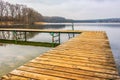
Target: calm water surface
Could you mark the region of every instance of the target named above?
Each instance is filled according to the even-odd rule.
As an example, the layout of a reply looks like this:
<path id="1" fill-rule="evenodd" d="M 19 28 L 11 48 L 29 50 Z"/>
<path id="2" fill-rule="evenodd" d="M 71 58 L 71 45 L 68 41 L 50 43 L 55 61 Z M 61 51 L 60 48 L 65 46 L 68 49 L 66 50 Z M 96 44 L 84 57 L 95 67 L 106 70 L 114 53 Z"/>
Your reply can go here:
<path id="1" fill-rule="evenodd" d="M 25 46 L 10 44 L 4 44 L 0 43 L 0 75 L 6 74 L 7 73 L 23 64 L 39 55 L 42 53 L 43 53 L 48 50 L 52 48 L 39 47 L 31 46 Z M 111 47 L 112 49 L 113 54 L 115 58 L 116 64 L 118 68 L 118 69 L 120 73 L 120 24 L 84 24 L 76 23 L 78 24 L 74 24 L 74 30 L 92 30 L 90 31 L 94 30 L 101 31 L 106 31 L 107 34 L 109 38 Z M 50 39 L 52 38 L 50 34 L 48 33 L 31 33 L 29 37 L 28 36 L 28 41 L 49 42 L 53 41 Z M 37 28 L 42 29 L 55 29 L 59 30 L 57 29 L 66 30 L 72 30 L 72 26 L 68 25 L 64 26 L 66 25 L 57 26 L 53 25 L 55 26 L 37 26 Z M 68 34 L 61 34 L 61 43 L 66 42 L 69 38 L 68 39 Z M 33 28 L 35 28 L 34 26 Z"/>
<path id="2" fill-rule="evenodd" d="M 10 44 L 4 44 L 0 43 L 0 76 L 1 76 L 20 66 L 32 59 L 49 50 L 50 49 L 52 48 L 42 47 L 29 46 L 25 46 Z"/>

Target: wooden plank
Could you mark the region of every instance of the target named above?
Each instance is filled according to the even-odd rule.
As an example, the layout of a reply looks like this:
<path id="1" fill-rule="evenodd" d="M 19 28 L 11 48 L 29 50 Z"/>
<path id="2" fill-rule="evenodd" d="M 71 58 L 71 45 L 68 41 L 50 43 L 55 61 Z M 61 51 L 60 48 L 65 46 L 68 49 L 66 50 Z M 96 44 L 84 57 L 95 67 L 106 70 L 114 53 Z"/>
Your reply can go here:
<path id="1" fill-rule="evenodd" d="M 25 66 L 35 67 L 36 68 L 40 68 L 52 70 L 61 71 L 71 73 L 82 75 L 85 75 L 95 77 L 108 79 L 111 78 L 111 79 L 118 78 L 120 78 L 116 75 L 114 75 L 102 73 L 94 72 L 86 70 L 78 69 L 65 67 L 52 65 L 46 64 L 42 64 L 40 63 L 41 64 L 37 63 L 33 62 L 35 63 L 30 62 L 30 63 L 25 64 Z"/>
<path id="2" fill-rule="evenodd" d="M 3 76 L 0 80 L 30 80 L 31 78 L 22 77 L 13 75 L 8 74 L 10 75 Z"/>
<path id="3" fill-rule="evenodd" d="M 56 77 L 52 76 L 46 75 L 35 73 L 24 71 L 19 70 L 15 70 L 11 72 L 10 71 L 10 75 L 14 75 L 28 78 L 35 80 L 33 79 L 42 80 L 68 80 L 68 79 Z"/>
<path id="4" fill-rule="evenodd" d="M 57 33 L 80 33 L 84 31 L 74 30 L 76 31 L 70 30 L 50 30 L 46 29 L 40 30 L 42 29 L 24 29 L 10 28 L 0 28 L 0 31 L 15 31 L 28 32 L 43 32 L 48 33 L 52 32 Z"/>
<path id="5" fill-rule="evenodd" d="M 51 55 L 57 54 L 56 55 L 58 54 L 61 55 L 74 56 L 78 55 L 78 57 L 87 57 L 88 56 L 92 58 L 93 57 L 97 59 L 99 58 L 100 59 L 105 59 L 103 60 L 109 59 L 114 59 L 112 55 L 110 55 L 106 54 L 106 53 L 102 55 L 103 54 L 96 53 L 98 54 L 94 53 L 90 53 L 82 52 L 74 50 L 66 50 L 62 51 L 53 51 L 52 50 Z M 49 53 L 44 54 L 47 55 L 49 55 Z M 44 56 L 43 54 L 42 56 Z M 112 61 L 113 60 L 111 60 L 111 61 Z"/>
<path id="6" fill-rule="evenodd" d="M 60 51 L 57 52 L 55 51 L 50 54 L 52 55 L 56 55 L 54 54 L 58 55 L 56 54 L 61 55 L 74 56 L 79 57 L 85 57 L 89 56 L 89 58 L 100 59 L 104 60 L 111 59 L 110 61 L 113 62 L 112 58 L 113 60 L 113 57 L 109 55 L 105 55 L 104 54 L 102 55 L 101 55 L 97 54 L 99 55 L 95 54 L 83 53 L 75 51 L 75 52 L 71 50 L 70 50 L 68 51 L 60 52 L 62 51 L 58 52 Z M 49 53 L 47 53 L 44 55 L 49 55 Z M 72 52 L 69 52 L 70 51 Z M 77 56 L 77 55 L 78 55 L 79 56 Z"/>
<path id="7" fill-rule="evenodd" d="M 61 61 L 59 60 L 64 61 L 68 63 L 71 63 L 79 65 L 83 65 L 86 66 L 86 64 L 93 67 L 101 68 L 105 69 L 116 70 L 116 67 L 103 65 L 101 67 L 101 64 L 93 63 L 88 62 L 86 61 L 87 62 L 80 60 L 82 61 L 74 61 L 71 59 L 62 58 L 56 57 L 58 58 L 53 57 L 55 58 L 51 57 L 43 57 L 39 58 L 39 57 L 35 59 L 44 60 L 50 60 Z M 82 63 L 79 63 L 80 62 Z"/>
<path id="8" fill-rule="evenodd" d="M 114 70 L 103 69 L 94 67 L 89 67 L 91 66 L 86 64 L 86 66 L 73 64 L 61 61 L 57 62 L 58 61 L 48 60 L 35 60 L 35 59 L 30 62 L 32 62 L 43 63 L 52 65 L 53 64 L 59 66 L 67 67 L 72 68 L 82 69 L 87 70 L 98 72 L 101 72 L 109 74 L 115 74 L 115 75 L 119 73 Z"/>
<path id="9" fill-rule="evenodd" d="M 87 59 L 87 60 L 90 60 L 90 61 L 103 62 L 104 63 L 104 62 L 107 64 L 108 63 L 108 64 L 114 64 L 114 61 L 113 60 L 109 60 L 107 61 L 107 59 L 104 60 L 104 59 L 101 59 L 101 58 L 94 58 L 94 57 L 90 57 L 90 56 L 89 57 L 85 57 L 85 56 L 69 56 L 69 55 L 63 55 L 63 54 L 46 54 L 44 56 L 48 56 L 51 55 L 52 56 L 53 55 L 53 56 L 59 56 L 59 57 L 62 57 L 64 56 L 72 59 L 79 60 L 79 59 L 82 59 L 82 60 L 84 59 L 85 60 Z M 108 62 L 106 63 L 106 62 Z M 94 58 L 94 59 L 93 58 Z"/>
<path id="10" fill-rule="evenodd" d="M 70 73 L 69 73 L 62 71 L 51 70 L 38 68 L 29 67 L 25 66 L 20 66 L 22 67 L 18 68 L 19 70 L 31 72 L 42 74 L 52 76 L 65 78 L 74 80 L 77 79 L 75 80 L 81 79 L 79 80 L 88 79 L 93 79 L 100 80 L 104 78 L 101 78 L 92 77 L 85 75 L 81 75 Z"/>
<path id="11" fill-rule="evenodd" d="M 52 58 L 57 59 L 55 58 L 60 59 L 65 60 L 63 59 L 75 62 L 76 62 L 80 63 L 78 62 L 85 63 L 94 64 L 98 65 L 102 65 L 106 67 L 107 66 L 116 68 L 116 66 L 117 65 L 108 63 L 101 61 L 102 62 L 97 61 L 93 61 L 87 58 L 88 59 L 84 58 L 86 59 L 82 58 L 84 59 L 75 59 L 68 57 L 63 56 L 65 55 L 61 56 L 58 54 L 57 56 L 53 55 L 43 55 L 42 58 L 47 58 L 45 57 L 50 58 Z"/>
<path id="12" fill-rule="evenodd" d="M 64 51 L 72 51 L 70 53 L 74 52 L 75 51 L 79 53 L 83 53 L 87 54 L 85 53 L 90 54 L 96 54 L 97 52 L 97 55 L 101 55 L 103 57 L 102 55 L 104 55 L 108 56 L 113 57 L 113 55 L 109 53 L 111 53 L 110 49 L 109 51 L 99 51 L 99 52 L 94 50 L 94 51 L 80 50 L 78 49 L 80 48 L 75 48 L 75 50 L 73 49 L 69 49 L 64 47 L 64 49 L 62 48 L 57 47 L 56 49 L 49 50 L 52 51 L 48 53 L 57 53 L 61 52 L 59 53 L 64 53 Z M 66 54 L 68 54 L 67 52 Z M 75 52 L 74 54 L 76 54 Z M 58 51 L 58 50 L 59 50 L 60 51 Z M 55 51 L 56 51 L 57 52 L 55 52 Z M 47 53 L 47 52 L 46 51 L 46 53 Z M 78 56 L 79 56 L 79 55 L 78 54 Z"/>

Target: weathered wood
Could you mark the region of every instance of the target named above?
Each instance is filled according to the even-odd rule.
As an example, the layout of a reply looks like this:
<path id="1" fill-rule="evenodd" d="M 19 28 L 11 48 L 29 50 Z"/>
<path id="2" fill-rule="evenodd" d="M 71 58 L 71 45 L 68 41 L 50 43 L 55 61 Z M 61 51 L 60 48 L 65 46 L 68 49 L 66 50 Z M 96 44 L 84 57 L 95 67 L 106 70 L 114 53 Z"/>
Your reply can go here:
<path id="1" fill-rule="evenodd" d="M 86 75 L 94 77 L 103 78 L 107 78 L 105 79 L 110 78 L 119 78 L 117 77 L 119 76 L 110 74 L 100 73 L 96 73 L 93 71 L 86 70 L 80 69 L 71 68 L 59 66 L 53 65 L 45 64 L 39 63 L 31 62 L 27 64 L 24 65 L 27 66 L 38 68 L 47 69 L 61 71 L 71 73 L 82 75 Z"/>
<path id="2" fill-rule="evenodd" d="M 75 30 L 76 31 L 70 30 L 51 30 L 45 29 L 47 30 L 43 29 L 42 30 L 40 29 L 24 29 L 10 28 L 0 28 L 0 31 L 13 31 L 26 32 L 39 32 L 52 33 L 50 32 L 59 33 L 81 33 L 83 31 Z"/>
<path id="3" fill-rule="evenodd" d="M 93 61 L 90 59 L 86 58 L 76 59 L 68 57 L 63 56 L 65 55 L 60 56 L 59 53 L 56 57 L 56 55 L 45 55 L 41 57 L 43 58 L 47 58 L 45 57 L 49 58 L 56 59 L 68 60 L 73 62 L 77 62 L 80 63 L 78 62 L 85 63 L 94 64 L 98 65 L 102 65 L 106 67 L 106 66 L 111 67 L 112 67 L 116 68 L 115 64 L 112 64 L 101 61 Z M 101 64 L 101 62 L 102 62 L 102 63 Z"/>
<path id="4" fill-rule="evenodd" d="M 17 69 L 19 69 L 19 70 L 31 72 L 31 71 L 39 74 L 43 74 L 53 76 L 64 78 L 71 79 L 81 79 L 79 80 L 88 79 L 95 79 L 100 80 L 100 78 L 93 77 L 85 75 L 74 74 L 72 73 L 67 73 L 63 71 L 59 71 L 53 70 L 43 69 L 30 67 L 23 66 Z"/>
<path id="5" fill-rule="evenodd" d="M 93 71 L 106 73 L 109 74 L 116 74 L 118 73 L 114 70 L 103 69 L 94 67 L 90 67 L 92 66 L 86 64 L 86 66 L 73 64 L 61 61 L 60 62 L 48 60 L 33 60 L 30 62 L 35 62 L 48 64 L 52 65 L 53 64 L 58 66 L 62 66 L 72 68 L 81 69 Z"/>
<path id="6" fill-rule="evenodd" d="M 11 77 L 13 75 L 14 76 L 15 75 L 28 78 L 30 79 L 34 79 L 33 80 L 35 79 L 40 80 L 68 80 L 68 79 L 57 77 L 46 75 L 37 73 L 24 71 L 20 70 L 15 70 L 11 72 L 10 73 Z"/>
<path id="7" fill-rule="evenodd" d="M 5 75 L 7 76 L 3 76 L 0 80 L 29 80 L 30 78 L 23 77 L 12 75 Z"/>
<path id="8" fill-rule="evenodd" d="M 117 71 L 114 59 L 109 43 L 108 39 L 105 32 L 101 31 L 79 31 L 78 32 L 82 32 L 81 34 L 74 38 L 73 38 L 66 42 L 53 49 L 48 51 L 42 55 L 32 60 L 24 65 L 9 73 L 9 74 L 2 77 L 2 80 L 10 80 L 8 79 L 15 80 L 25 80 L 29 79 L 38 80 L 120 80 L 120 78 L 118 75 L 118 71 Z M 50 30 L 43 30 L 44 31 L 49 32 Z M 57 31 L 59 32 L 67 32 L 67 31 Z M 33 29 L 32 31 L 36 31 L 36 30 Z M 41 31 L 41 30 L 37 30 L 37 31 Z M 51 30 L 52 31 L 50 32 L 54 32 L 54 31 Z M 24 28 L 23 30 L 20 31 L 24 31 Z M 25 30 L 28 31 L 30 30 Z M 9 75 L 11 76 L 8 76 Z"/>
<path id="9" fill-rule="evenodd" d="M 102 63 L 106 62 L 104 63 L 108 62 L 110 64 L 114 64 L 114 61 L 109 59 L 110 60 L 107 59 L 103 60 L 105 59 L 91 57 L 92 56 L 87 57 L 80 55 L 82 56 L 73 56 L 72 54 L 72 56 L 60 54 L 59 53 L 57 54 L 46 54 L 42 56 L 53 56 L 64 57 L 62 56 L 76 60 L 83 59 L 85 60 L 86 59 L 91 61 L 102 62 L 100 63 L 104 62 Z M 92 59 L 94 58 L 94 60 Z M 107 62 L 107 60 L 108 60 L 108 61 Z"/>
<path id="10" fill-rule="evenodd" d="M 103 66 L 96 64 L 85 62 L 80 61 L 82 62 L 80 63 L 75 61 L 68 59 L 70 60 L 65 59 L 53 58 L 52 57 L 50 58 L 46 57 L 48 58 L 44 58 L 42 57 L 40 58 L 36 58 L 39 60 L 47 60 L 61 62 L 65 62 L 77 65 L 85 66 L 89 66 L 90 67 L 91 66 L 92 67 L 105 69 L 116 70 L 116 68 L 115 67 L 107 66 L 101 65 Z M 87 64 L 86 65 L 86 63 L 87 63 Z"/>

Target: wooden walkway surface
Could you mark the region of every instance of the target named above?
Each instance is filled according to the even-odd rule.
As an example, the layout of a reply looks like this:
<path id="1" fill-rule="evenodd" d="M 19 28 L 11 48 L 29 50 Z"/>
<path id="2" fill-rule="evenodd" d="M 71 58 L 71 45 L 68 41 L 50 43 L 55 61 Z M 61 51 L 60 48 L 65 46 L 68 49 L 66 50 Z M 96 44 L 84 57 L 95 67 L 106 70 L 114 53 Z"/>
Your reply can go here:
<path id="1" fill-rule="evenodd" d="M 2 77 L 2 80 L 120 80 L 116 67 L 114 59 L 112 53 L 109 43 L 108 39 L 105 32 L 100 31 L 94 32 L 90 32 L 90 31 L 88 32 L 84 32 L 77 36 L 78 37 L 73 38 L 57 47 L 53 49 L 34 59 L 20 67 L 14 70 L 8 74 Z"/>
<path id="2" fill-rule="evenodd" d="M 75 30 L 56 30 L 50 29 L 52 30 L 48 29 L 50 30 L 46 29 L 24 29 L 10 28 L 0 28 L 0 31 L 15 31 L 28 32 L 41 32 L 48 33 L 52 32 L 57 33 L 80 33 L 85 31 Z"/>

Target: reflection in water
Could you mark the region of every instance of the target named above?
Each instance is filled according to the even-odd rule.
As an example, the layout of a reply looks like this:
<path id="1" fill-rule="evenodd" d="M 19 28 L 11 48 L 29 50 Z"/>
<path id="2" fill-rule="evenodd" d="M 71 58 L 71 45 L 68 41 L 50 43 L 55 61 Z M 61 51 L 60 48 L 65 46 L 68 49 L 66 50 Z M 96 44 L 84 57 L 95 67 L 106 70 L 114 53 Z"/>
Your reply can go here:
<path id="1" fill-rule="evenodd" d="M 42 26 L 45 28 L 42 29 L 64 29 L 65 27 L 65 25 L 46 25 Z"/>
<path id="2" fill-rule="evenodd" d="M 20 40 L 25 41 L 26 39 L 25 38 L 27 38 L 27 40 L 32 38 L 36 36 L 36 35 L 41 33 L 37 32 L 20 32 L 16 31 L 18 32 L 14 31 L 0 31 L 0 39 L 14 40 Z M 31 28 L 36 29 L 62 29 L 63 28 L 64 30 L 65 26 L 66 25 L 29 25 L 31 26 L 25 25 L 15 25 L 13 26 L 4 26 L 4 28 L 23 28 L 27 29 Z M 3 26 L 0 27 L 3 28 Z M 28 37 L 26 37 L 26 36 L 27 36 Z"/>
<path id="3" fill-rule="evenodd" d="M 27 46 L 14 45 L 4 44 L 1 43 L 0 50 L 0 76 L 1 76 L 20 66 L 21 65 L 22 65 L 32 59 L 38 56 L 42 53 L 46 52 L 48 50 L 52 48 L 39 47 Z"/>
<path id="4" fill-rule="evenodd" d="M 27 29 L 58 29 L 65 28 L 66 25 L 16 25 L 12 26 L 0 26 L 0 28 L 21 28 L 24 29 L 22 28 Z"/>
<path id="5" fill-rule="evenodd" d="M 37 32 L 20 32 L 16 31 L 18 32 L 14 31 L 0 31 L 0 39 L 14 40 L 18 40 L 25 41 L 27 39 L 25 38 L 29 39 L 33 37 L 39 33 Z M 27 37 L 26 37 L 26 36 L 27 36 Z"/>

